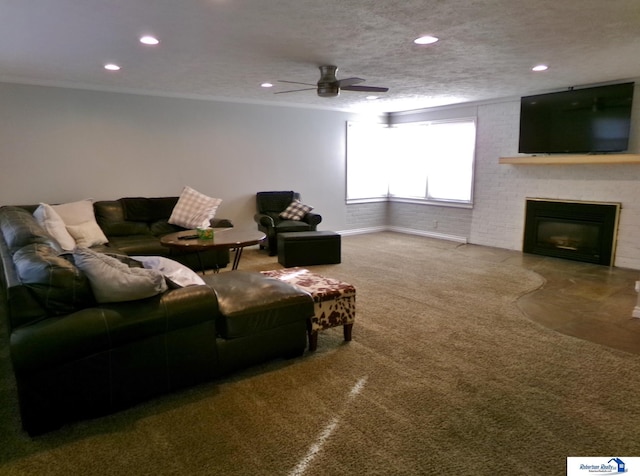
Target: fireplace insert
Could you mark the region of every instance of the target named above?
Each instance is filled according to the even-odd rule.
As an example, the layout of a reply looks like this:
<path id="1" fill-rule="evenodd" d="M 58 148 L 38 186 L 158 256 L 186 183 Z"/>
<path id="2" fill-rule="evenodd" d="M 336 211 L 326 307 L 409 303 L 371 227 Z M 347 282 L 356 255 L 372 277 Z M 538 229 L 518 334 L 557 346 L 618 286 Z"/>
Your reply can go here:
<path id="1" fill-rule="evenodd" d="M 538 199 L 527 199 L 526 208 L 523 252 L 599 264 L 612 265 L 615 251 L 616 236 L 620 204 Z"/>

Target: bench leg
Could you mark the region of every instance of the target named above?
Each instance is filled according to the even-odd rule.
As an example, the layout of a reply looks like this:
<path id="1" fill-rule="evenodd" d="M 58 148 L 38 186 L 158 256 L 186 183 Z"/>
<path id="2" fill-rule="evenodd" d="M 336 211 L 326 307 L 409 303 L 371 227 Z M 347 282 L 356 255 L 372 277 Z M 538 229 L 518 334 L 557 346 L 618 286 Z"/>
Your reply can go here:
<path id="1" fill-rule="evenodd" d="M 352 331 L 353 323 L 349 324 L 345 324 L 343 327 L 344 339 L 346 341 L 351 341 L 352 339 Z"/>
<path id="2" fill-rule="evenodd" d="M 313 331 L 310 329 L 308 329 L 309 351 L 313 351 L 317 350 L 318 336 L 318 331 Z M 345 341 L 352 341 L 352 333 L 353 323 L 343 325 L 343 332 Z"/>
<path id="3" fill-rule="evenodd" d="M 308 334 L 309 346 L 309 351 L 314 351 L 317 349 L 318 337 L 318 331 L 313 331 L 309 330 Z"/>

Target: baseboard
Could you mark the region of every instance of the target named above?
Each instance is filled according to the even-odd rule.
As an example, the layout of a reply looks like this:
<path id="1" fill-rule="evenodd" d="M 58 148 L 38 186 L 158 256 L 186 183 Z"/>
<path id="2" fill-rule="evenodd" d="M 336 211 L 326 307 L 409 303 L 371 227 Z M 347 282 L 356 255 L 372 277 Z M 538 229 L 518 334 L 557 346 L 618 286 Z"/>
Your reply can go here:
<path id="1" fill-rule="evenodd" d="M 386 226 L 380 226 L 382 227 L 377 227 L 354 229 L 340 231 L 336 232 L 344 236 L 353 235 L 373 233 L 385 231 L 389 231 L 420 236 L 457 242 L 460 243 L 467 244 L 468 242 L 467 238 L 462 236 L 452 235 L 427 231 L 413 229 L 400 227 Z"/>
<path id="2" fill-rule="evenodd" d="M 339 234 L 344 236 L 353 235 L 366 234 L 379 232 L 388 231 L 388 227 L 381 226 L 383 227 L 375 227 L 367 228 L 353 229 L 338 231 Z"/>
<path id="3" fill-rule="evenodd" d="M 452 235 L 446 234 L 427 231 L 419 230 L 397 227 L 388 227 L 388 231 L 391 231 L 408 234 L 444 240 L 467 244 L 468 242 L 467 238 L 463 236 Z"/>

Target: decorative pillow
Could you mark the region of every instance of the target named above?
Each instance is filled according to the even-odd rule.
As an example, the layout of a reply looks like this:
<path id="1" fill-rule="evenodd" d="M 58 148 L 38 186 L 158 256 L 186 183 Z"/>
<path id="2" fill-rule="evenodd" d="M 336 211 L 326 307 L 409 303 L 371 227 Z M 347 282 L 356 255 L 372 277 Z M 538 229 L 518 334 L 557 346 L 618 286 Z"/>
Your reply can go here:
<path id="1" fill-rule="evenodd" d="M 205 285 L 204 280 L 189 268 L 175 261 L 168 258 L 157 256 L 134 256 L 133 259 L 142 263 L 145 268 L 157 270 L 164 275 L 167 280 L 170 287 L 183 287 L 195 285 Z"/>
<path id="2" fill-rule="evenodd" d="M 33 213 L 33 215 L 36 220 L 53 238 L 57 240 L 63 250 L 70 251 L 76 247 L 76 243 L 74 239 L 68 231 L 63 220 L 57 212 L 49 205 L 41 202 L 38 207 Z"/>
<path id="3" fill-rule="evenodd" d="M 78 225 L 69 225 L 65 227 L 75 241 L 77 247 L 90 247 L 96 245 L 106 244 L 108 241 L 99 225 L 95 221 L 88 221 Z"/>
<path id="4" fill-rule="evenodd" d="M 187 186 L 185 186 L 170 216 L 168 223 L 190 229 L 194 229 L 198 227 L 208 227 L 210 221 L 215 215 L 222 199 L 214 198 L 209 197 Z"/>
<path id="5" fill-rule="evenodd" d="M 92 201 L 88 199 L 84 200 L 55 205 L 51 205 L 51 207 L 61 218 L 66 225 L 78 225 L 87 221 L 94 220 L 95 222 L 95 215 Z"/>
<path id="6" fill-rule="evenodd" d="M 88 278 L 97 302 L 102 303 L 138 300 L 160 294 L 168 289 L 164 277 L 159 271 L 142 268 L 131 268 L 117 259 L 107 255 L 85 248 L 77 247 L 73 253 L 75 264 Z"/>
<path id="7" fill-rule="evenodd" d="M 313 207 L 303 204 L 299 200 L 294 200 L 284 211 L 280 213 L 280 217 L 287 220 L 292 220 L 297 221 L 302 220 L 303 217 L 313 209 Z"/>
<path id="8" fill-rule="evenodd" d="M 97 244 L 106 244 L 108 240 L 97 223 L 95 215 L 92 201 L 87 199 L 75 202 L 57 205 L 50 205 L 42 203 L 34 213 L 34 216 L 49 233 L 59 242 L 64 251 L 71 251 L 77 246 L 90 246 Z M 68 227 L 75 227 L 82 226 L 87 230 L 90 226 L 92 239 L 92 245 L 86 245 L 78 243 Z M 81 230 L 75 229 L 79 234 L 83 232 Z M 89 221 L 92 225 L 86 225 Z"/>

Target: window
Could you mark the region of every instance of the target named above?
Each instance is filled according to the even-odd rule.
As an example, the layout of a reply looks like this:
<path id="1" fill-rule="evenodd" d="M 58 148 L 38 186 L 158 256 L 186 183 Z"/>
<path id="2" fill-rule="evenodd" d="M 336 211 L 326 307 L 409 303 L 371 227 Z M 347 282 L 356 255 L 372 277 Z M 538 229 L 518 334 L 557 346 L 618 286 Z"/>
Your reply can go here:
<path id="1" fill-rule="evenodd" d="M 367 123 L 347 122 L 347 200 L 367 200 L 384 199 L 388 196 L 387 163 L 387 155 L 384 153 L 388 136 L 388 129 L 386 125 L 377 123 Z"/>
<path id="2" fill-rule="evenodd" d="M 383 196 L 390 199 L 426 202 L 471 204 L 472 200 L 473 172 L 475 149 L 475 118 L 440 121 L 435 121 L 400 124 L 387 128 L 349 124 L 347 143 L 347 201 L 360 200 Z"/>

